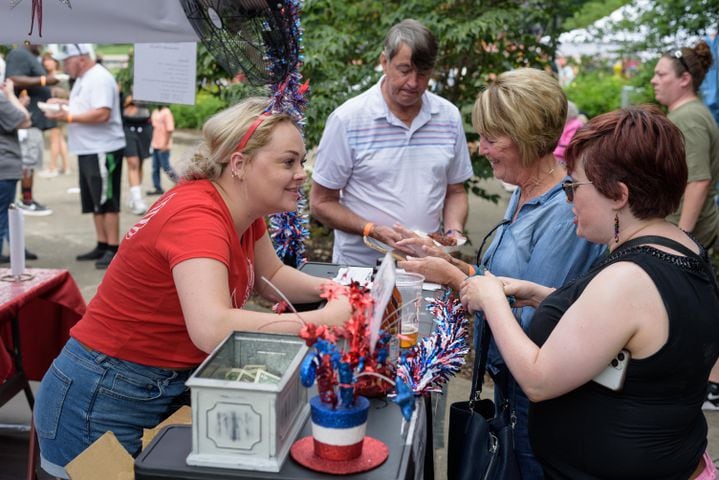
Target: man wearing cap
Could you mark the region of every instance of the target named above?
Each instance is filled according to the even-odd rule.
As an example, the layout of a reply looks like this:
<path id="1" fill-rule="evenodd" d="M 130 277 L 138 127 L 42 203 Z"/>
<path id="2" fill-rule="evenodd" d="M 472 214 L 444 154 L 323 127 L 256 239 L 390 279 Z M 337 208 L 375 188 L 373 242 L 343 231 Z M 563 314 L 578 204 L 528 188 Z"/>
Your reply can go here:
<path id="1" fill-rule="evenodd" d="M 30 102 L 28 108 L 31 114 L 32 126 L 19 132 L 23 161 L 23 176 L 21 180 L 21 201 L 16 204 L 26 215 L 44 216 L 52 214 L 52 210 L 34 200 L 33 195 L 33 182 L 34 172 L 40 169 L 43 163 L 44 145 L 43 131 L 57 126 L 56 122 L 45 117 L 38 106 L 38 102 L 46 102 L 51 96 L 50 86 L 57 84 L 59 80 L 53 74 L 48 74 L 38 59 L 40 52 L 40 45 L 30 44 L 25 44 L 12 50 L 8 55 L 6 61 L 6 77 L 14 82 L 16 95 L 22 97 L 25 93 L 29 96 Z"/>
<path id="2" fill-rule="evenodd" d="M 68 100 L 52 99 L 52 103 L 64 105 L 59 111 L 46 112 L 47 117 L 68 123 L 68 146 L 70 151 L 78 156 L 82 212 L 93 214 L 97 245 L 92 251 L 76 256 L 78 261 L 94 261 L 97 269 L 106 269 L 117 251 L 119 243 L 119 220 L 121 179 L 125 140 L 122 124 L 117 83 L 111 74 L 91 57 L 92 49 L 89 44 L 65 44 L 60 46 L 56 58 L 64 62 L 63 66 L 65 73 L 75 80 Z"/>

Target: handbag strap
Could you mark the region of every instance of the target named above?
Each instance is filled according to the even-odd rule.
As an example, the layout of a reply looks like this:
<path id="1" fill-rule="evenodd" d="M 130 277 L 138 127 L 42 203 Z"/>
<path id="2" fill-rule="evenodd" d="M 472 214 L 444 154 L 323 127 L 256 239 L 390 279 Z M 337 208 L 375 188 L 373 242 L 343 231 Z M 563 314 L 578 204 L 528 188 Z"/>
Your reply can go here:
<path id="1" fill-rule="evenodd" d="M 492 334 L 486 318 L 483 318 L 480 345 L 480 352 L 476 352 L 474 360 L 472 384 L 469 402 L 470 408 L 474 402 L 479 400 L 482 389 L 483 378 L 486 367 L 489 345 Z"/>

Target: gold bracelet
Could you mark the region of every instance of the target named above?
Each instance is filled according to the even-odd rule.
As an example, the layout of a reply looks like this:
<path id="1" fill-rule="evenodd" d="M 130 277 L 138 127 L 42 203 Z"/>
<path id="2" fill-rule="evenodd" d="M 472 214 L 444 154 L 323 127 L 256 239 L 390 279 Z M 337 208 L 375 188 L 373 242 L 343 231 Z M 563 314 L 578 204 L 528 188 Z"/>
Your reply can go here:
<path id="1" fill-rule="evenodd" d="M 42 87 L 46 86 L 46 76 L 42 75 L 41 77 L 40 75 L 40 84 Z"/>

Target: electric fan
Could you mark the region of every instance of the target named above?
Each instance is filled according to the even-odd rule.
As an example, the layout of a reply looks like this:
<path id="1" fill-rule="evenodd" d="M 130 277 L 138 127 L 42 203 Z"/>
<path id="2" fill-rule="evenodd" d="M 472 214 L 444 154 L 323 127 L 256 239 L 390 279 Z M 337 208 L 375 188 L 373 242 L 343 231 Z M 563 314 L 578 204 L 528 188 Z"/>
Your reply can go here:
<path id="1" fill-rule="evenodd" d="M 233 77 L 242 72 L 249 83 L 255 85 L 281 85 L 297 69 L 300 58 L 299 25 L 297 18 L 297 3 L 284 0 L 180 0 L 188 19 L 204 45 L 222 67 Z"/>
<path id="2" fill-rule="evenodd" d="M 274 113 L 285 112 L 292 116 L 301 128 L 305 121 L 303 111 L 307 101 L 308 82 L 301 86 L 300 64 L 302 60 L 301 33 L 299 14 L 301 0 L 180 0 L 188 19 L 204 45 L 222 67 L 234 77 L 242 72 L 250 84 L 257 85 L 269 85 L 271 99 L 266 111 Z M 303 241 L 309 237 L 307 214 L 303 211 L 305 203 L 301 201 L 296 212 L 285 212 L 272 215 L 270 223 L 271 236 L 278 256 L 287 264 L 297 266 L 306 261 Z"/>

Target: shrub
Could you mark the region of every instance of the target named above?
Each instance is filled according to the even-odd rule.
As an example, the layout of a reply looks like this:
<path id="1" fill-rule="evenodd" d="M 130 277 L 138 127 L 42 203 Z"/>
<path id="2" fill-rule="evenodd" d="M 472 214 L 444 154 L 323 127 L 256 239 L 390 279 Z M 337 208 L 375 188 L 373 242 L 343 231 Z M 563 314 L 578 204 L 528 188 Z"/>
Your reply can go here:
<path id="1" fill-rule="evenodd" d="M 197 95 L 195 105 L 185 105 L 175 104 L 169 105 L 175 120 L 176 129 L 201 129 L 205 121 L 210 117 L 219 111 L 227 107 L 226 102 L 219 98 L 205 91 L 200 91 Z"/>
<path id="2" fill-rule="evenodd" d="M 567 96 L 571 101 L 575 102 L 580 111 L 591 118 L 599 114 L 611 111 L 620 108 L 622 89 L 628 83 L 625 79 L 601 70 L 581 72 L 565 90 Z"/>

